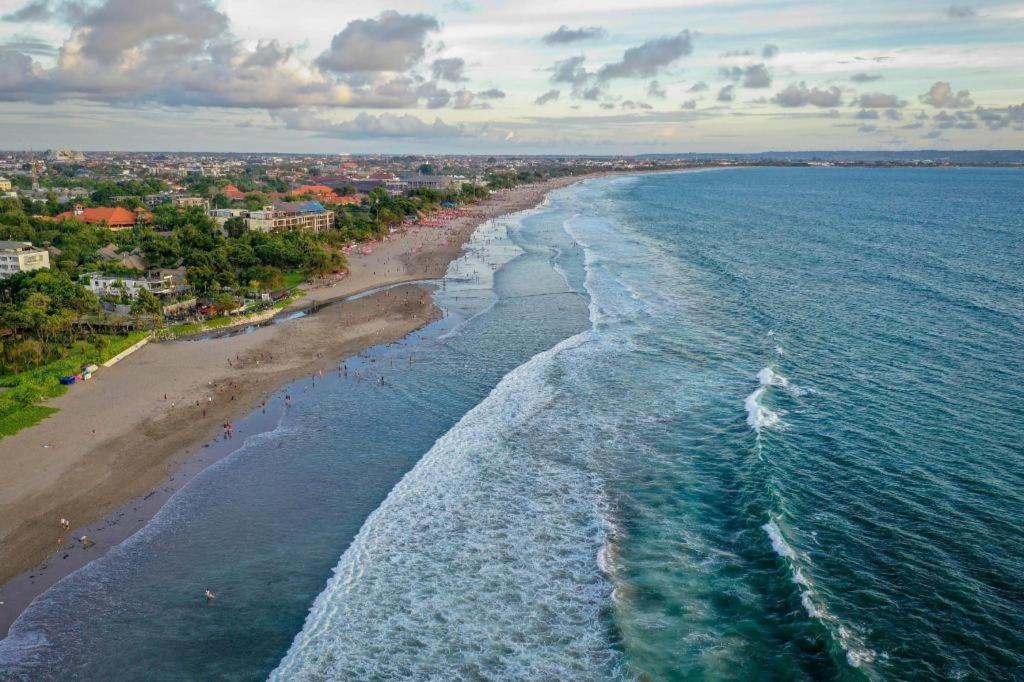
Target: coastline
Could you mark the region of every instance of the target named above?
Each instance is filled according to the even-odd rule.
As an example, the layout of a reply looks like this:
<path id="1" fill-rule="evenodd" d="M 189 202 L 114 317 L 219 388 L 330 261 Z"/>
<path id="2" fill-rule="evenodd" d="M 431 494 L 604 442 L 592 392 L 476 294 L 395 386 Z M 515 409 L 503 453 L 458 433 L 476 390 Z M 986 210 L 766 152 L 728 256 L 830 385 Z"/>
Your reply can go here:
<path id="1" fill-rule="evenodd" d="M 37 595 L 144 527 L 173 494 L 204 469 L 242 446 L 245 437 L 273 427 L 282 405 L 281 389 L 373 346 L 397 341 L 435 319 L 438 312 L 425 280 L 441 278 L 480 223 L 539 205 L 549 191 L 585 180 L 587 176 L 558 179 L 505 191 L 477 205 L 442 229 L 411 229 L 377 245 L 372 253 L 350 255 L 350 274 L 332 285 L 315 288 L 280 312 L 281 316 L 317 309 L 313 314 L 227 336 L 151 344 L 82 386 L 50 403 L 61 410 L 41 424 L 0 442 L 0 455 L 11 474 L 0 482 L 0 631 L 5 637 L 9 626 Z M 240 420 L 233 440 L 216 439 L 223 423 Z M 61 518 L 70 518 L 73 528 L 55 553 Z M 97 544 L 86 548 L 76 539 L 84 535 Z M 266 400 L 266 414 L 259 409 Z"/>

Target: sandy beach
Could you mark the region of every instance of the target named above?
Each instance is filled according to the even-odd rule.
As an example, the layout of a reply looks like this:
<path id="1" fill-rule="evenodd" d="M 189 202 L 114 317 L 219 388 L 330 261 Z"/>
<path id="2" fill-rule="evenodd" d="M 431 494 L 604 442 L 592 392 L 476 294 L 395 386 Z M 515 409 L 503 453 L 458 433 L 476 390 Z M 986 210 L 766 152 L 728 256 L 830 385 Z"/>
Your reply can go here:
<path id="1" fill-rule="evenodd" d="M 143 525 L 176 489 L 216 458 L 207 446 L 223 432 L 223 425 L 258 409 L 273 392 L 292 381 L 328 369 L 365 348 L 398 340 L 435 318 L 431 287 L 410 284 L 346 301 L 338 300 L 387 285 L 442 277 L 478 224 L 495 217 L 537 206 L 548 191 L 580 180 L 569 177 L 502 192 L 472 207 L 444 228 L 411 228 L 373 246 L 371 253 L 352 252 L 348 276 L 328 286 L 313 287 L 285 313 L 337 301 L 312 315 L 223 338 L 152 343 L 48 404 L 61 410 L 37 426 L 0 441 L 0 461 L 5 475 L 0 480 L 0 634 L 32 599 L 62 577 L 99 556 Z M 220 441 L 218 457 L 230 452 L 229 444 Z M 61 518 L 69 519 L 71 530 L 61 529 Z M 133 523 L 115 523 L 127 514 Z M 93 545 L 78 540 L 86 533 Z"/>

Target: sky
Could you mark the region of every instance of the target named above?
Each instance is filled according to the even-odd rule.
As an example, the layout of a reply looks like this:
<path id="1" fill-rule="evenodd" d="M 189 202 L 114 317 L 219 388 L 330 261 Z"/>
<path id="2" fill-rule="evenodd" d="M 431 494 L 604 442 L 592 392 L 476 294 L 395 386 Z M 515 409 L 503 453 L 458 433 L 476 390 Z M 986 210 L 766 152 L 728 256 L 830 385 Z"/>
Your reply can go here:
<path id="1" fill-rule="evenodd" d="M 1024 0 L 840 0 L 363 0 L 0 0 L 0 149 L 49 149 L 365 153 L 614 154 L 796 150 L 950 149 L 1024 149 Z"/>

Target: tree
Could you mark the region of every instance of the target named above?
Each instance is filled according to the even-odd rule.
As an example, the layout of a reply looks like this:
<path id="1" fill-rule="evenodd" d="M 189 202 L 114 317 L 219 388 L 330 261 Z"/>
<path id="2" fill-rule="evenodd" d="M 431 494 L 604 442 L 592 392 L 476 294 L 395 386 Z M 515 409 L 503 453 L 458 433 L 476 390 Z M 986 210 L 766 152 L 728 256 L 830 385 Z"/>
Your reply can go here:
<path id="1" fill-rule="evenodd" d="M 235 296 L 227 293 L 221 293 L 214 296 L 213 303 L 219 313 L 229 313 L 239 308 L 240 306 L 238 301 Z"/>
<path id="2" fill-rule="evenodd" d="M 238 238 L 242 236 L 248 229 L 245 221 L 242 217 L 235 216 L 226 220 L 223 227 L 229 237 Z"/>
<path id="3" fill-rule="evenodd" d="M 148 289 L 144 287 L 140 289 L 136 298 L 132 304 L 132 313 L 136 315 L 151 315 L 155 317 L 162 317 L 162 305 L 157 296 Z"/>

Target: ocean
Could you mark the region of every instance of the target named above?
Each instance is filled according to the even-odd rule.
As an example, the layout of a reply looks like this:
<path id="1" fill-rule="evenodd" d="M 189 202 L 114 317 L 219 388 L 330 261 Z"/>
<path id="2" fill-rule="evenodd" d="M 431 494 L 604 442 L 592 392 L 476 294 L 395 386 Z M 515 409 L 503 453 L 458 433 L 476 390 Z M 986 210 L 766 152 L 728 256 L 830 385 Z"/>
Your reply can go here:
<path id="1" fill-rule="evenodd" d="M 1024 675 L 1024 272 L 1024 174 L 1012 169 L 758 168 L 604 178 L 557 191 L 540 208 L 485 225 L 434 295 L 448 315 L 398 344 L 371 349 L 340 372 L 290 386 L 294 407 L 271 401 L 271 424 L 180 491 L 142 532 L 37 599 L 0 644 L 0 676 L 15 679 L 197 679 L 348 680 L 1011 679 Z M 212 606 L 200 598 L 207 587 L 218 594 Z"/>

